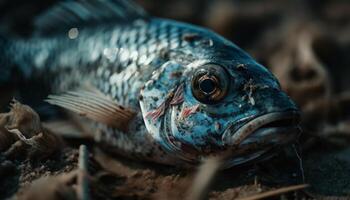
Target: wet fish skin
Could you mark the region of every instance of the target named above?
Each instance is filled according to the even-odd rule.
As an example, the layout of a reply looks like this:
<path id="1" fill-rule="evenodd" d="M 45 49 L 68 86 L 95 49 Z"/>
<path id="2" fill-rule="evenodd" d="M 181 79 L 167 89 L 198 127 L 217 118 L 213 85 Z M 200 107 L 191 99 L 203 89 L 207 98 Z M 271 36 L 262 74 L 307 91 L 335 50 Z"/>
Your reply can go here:
<path id="1" fill-rule="evenodd" d="M 226 140 L 225 130 L 231 130 L 228 136 L 253 119 L 268 113 L 279 112 L 298 112 L 298 108 L 281 89 L 277 80 L 271 73 L 234 44 L 209 30 L 200 27 L 165 19 L 151 18 L 149 19 L 139 19 L 127 24 L 102 24 L 94 27 L 78 28 L 80 34 L 74 39 L 70 39 L 65 31 L 49 37 L 38 37 L 27 40 L 18 40 L 8 43 L 6 49 L 7 63 L 20 71 L 24 79 L 41 79 L 44 84 L 50 84 L 53 93 L 65 92 L 85 84 L 92 85 L 120 104 L 137 112 L 135 119 L 131 122 L 128 134 L 100 123 L 90 123 L 91 128 L 100 132 L 94 136 L 105 148 L 133 158 L 139 158 L 174 165 L 195 164 L 208 155 L 231 151 L 233 156 L 228 159 L 231 166 L 255 159 L 280 143 L 285 143 L 284 138 L 292 141 L 298 134 L 292 133 L 292 137 L 278 136 L 276 140 L 258 142 L 254 145 L 246 145 L 242 148 L 230 146 Z M 209 63 L 213 63 L 224 68 L 230 78 L 229 91 L 223 100 L 213 105 L 202 104 L 192 96 L 191 82 L 195 70 Z M 171 92 L 175 93 L 181 85 L 181 98 L 171 106 L 172 98 L 162 112 L 152 118 L 150 114 L 156 110 L 164 103 Z"/>

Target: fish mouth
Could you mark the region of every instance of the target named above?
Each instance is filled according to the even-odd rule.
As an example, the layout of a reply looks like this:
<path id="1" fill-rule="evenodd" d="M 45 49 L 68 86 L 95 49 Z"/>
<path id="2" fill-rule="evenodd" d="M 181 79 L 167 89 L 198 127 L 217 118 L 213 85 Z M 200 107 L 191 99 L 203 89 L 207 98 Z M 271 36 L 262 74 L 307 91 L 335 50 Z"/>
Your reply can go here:
<path id="1" fill-rule="evenodd" d="M 276 112 L 265 114 L 258 117 L 248 122 L 241 127 L 237 131 L 232 131 L 233 126 L 228 127 L 225 131 L 222 137 L 224 144 L 237 147 L 244 146 L 251 144 L 284 144 L 296 139 L 300 133 L 300 129 L 299 125 L 300 121 L 300 112 L 296 110 L 291 110 L 293 111 Z"/>

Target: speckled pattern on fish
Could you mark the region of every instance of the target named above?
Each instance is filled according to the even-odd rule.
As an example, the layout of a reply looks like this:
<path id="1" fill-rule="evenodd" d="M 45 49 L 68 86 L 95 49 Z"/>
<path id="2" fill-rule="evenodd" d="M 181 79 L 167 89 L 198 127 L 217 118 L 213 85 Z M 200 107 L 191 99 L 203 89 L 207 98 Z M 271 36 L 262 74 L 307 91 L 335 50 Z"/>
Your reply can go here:
<path id="1" fill-rule="evenodd" d="M 6 45 L 6 51 L 0 63 L 6 63 L 6 70 L 12 79 L 19 76 L 23 79 L 38 79 L 50 86 L 52 93 L 57 94 L 50 102 L 81 114 L 87 112 L 86 116 L 93 115 L 93 121 L 89 125 L 96 141 L 107 150 L 132 158 L 137 158 L 172 165 L 181 165 L 196 164 L 209 155 L 225 155 L 226 163 L 225 168 L 269 155 L 275 149 L 295 141 L 299 133 L 298 122 L 298 108 L 281 89 L 277 80 L 265 67 L 259 64 L 245 52 L 228 40 L 207 29 L 175 21 L 147 16 L 142 10 L 129 2 L 109 0 L 103 3 L 70 1 L 56 5 L 64 10 L 71 4 L 76 5 L 69 11 L 84 17 L 69 24 L 59 22 L 54 15 L 44 15 L 46 20 L 63 27 L 51 34 L 38 34 L 28 39 L 8 39 L 0 44 Z M 105 20 L 106 16 L 102 17 L 97 23 L 86 23 L 90 16 L 98 17 L 97 13 L 90 13 L 94 5 L 96 10 L 106 8 L 114 20 Z M 94 88 L 101 94 L 114 102 L 100 99 L 79 89 L 87 85 Z M 108 123 L 102 123 L 97 119 L 108 116 L 112 119 L 122 119 L 117 126 L 112 126 Z M 120 106 L 116 115 L 108 112 L 108 106 L 113 104 Z M 130 9 L 125 14 L 113 15 L 123 8 Z M 90 6 L 86 13 L 81 13 L 86 6 Z M 73 95 L 68 91 L 78 91 Z M 89 106 L 82 108 L 83 103 Z"/>

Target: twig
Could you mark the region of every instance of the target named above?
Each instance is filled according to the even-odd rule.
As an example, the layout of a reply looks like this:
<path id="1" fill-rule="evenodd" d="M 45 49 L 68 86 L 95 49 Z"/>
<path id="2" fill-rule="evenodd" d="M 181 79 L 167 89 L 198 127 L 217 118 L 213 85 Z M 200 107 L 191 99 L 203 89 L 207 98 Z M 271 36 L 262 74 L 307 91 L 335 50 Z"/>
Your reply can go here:
<path id="1" fill-rule="evenodd" d="M 305 182 L 305 175 L 304 171 L 302 158 L 301 155 L 299 155 L 298 149 L 297 149 L 295 144 L 293 144 L 293 148 L 295 152 L 299 162 L 299 165 L 302 177 L 303 183 Z"/>
<path id="2" fill-rule="evenodd" d="M 274 190 L 265 192 L 258 194 L 253 195 L 248 197 L 241 198 L 238 200 L 254 200 L 263 199 L 269 197 L 275 196 L 280 194 L 284 194 L 285 193 L 302 189 L 309 187 L 309 185 L 307 184 L 303 184 L 299 185 L 295 185 L 282 188 L 281 188 Z"/>
<path id="3" fill-rule="evenodd" d="M 7 129 L 7 131 L 16 135 L 20 140 L 29 145 L 34 147 L 35 148 L 39 149 L 40 147 L 38 146 L 40 146 L 36 140 L 36 139 L 40 133 L 30 138 L 29 139 L 24 136 L 26 135 L 23 135 L 19 129 Z"/>
<path id="4" fill-rule="evenodd" d="M 205 162 L 201 165 L 197 174 L 196 175 L 192 185 L 188 191 L 187 200 L 199 200 L 204 199 L 207 195 L 208 194 L 210 185 L 214 179 L 217 173 L 222 166 L 222 158 L 217 157 L 213 157 L 205 160 Z"/>
<path id="5" fill-rule="evenodd" d="M 77 195 L 78 199 L 83 200 L 88 200 L 90 199 L 89 194 L 89 187 L 87 173 L 88 175 L 88 151 L 86 146 L 84 145 L 80 145 L 79 152 L 78 169 L 77 186 Z"/>
<path id="6" fill-rule="evenodd" d="M 102 167 L 104 170 L 114 174 L 127 177 L 131 175 L 132 174 L 134 174 L 138 171 L 127 167 L 127 166 L 116 159 L 112 159 L 109 155 L 105 154 L 104 152 L 97 148 L 95 148 L 93 152 L 94 158 Z"/>

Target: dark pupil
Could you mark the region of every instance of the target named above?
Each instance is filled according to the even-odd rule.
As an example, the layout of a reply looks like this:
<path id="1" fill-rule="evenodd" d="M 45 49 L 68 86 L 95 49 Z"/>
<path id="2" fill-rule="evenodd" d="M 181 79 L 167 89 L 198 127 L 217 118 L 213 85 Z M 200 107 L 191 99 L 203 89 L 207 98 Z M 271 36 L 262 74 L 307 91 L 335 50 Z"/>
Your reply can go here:
<path id="1" fill-rule="evenodd" d="M 206 80 L 202 80 L 199 85 L 199 86 L 201 90 L 202 91 L 207 94 L 209 94 L 215 90 L 216 86 L 213 80 L 209 79 L 204 79 Z"/>

